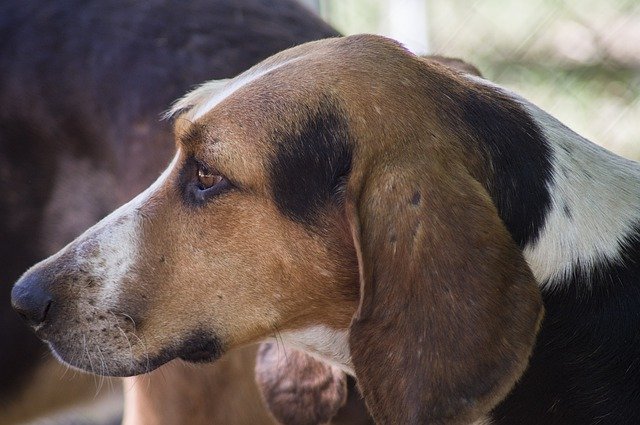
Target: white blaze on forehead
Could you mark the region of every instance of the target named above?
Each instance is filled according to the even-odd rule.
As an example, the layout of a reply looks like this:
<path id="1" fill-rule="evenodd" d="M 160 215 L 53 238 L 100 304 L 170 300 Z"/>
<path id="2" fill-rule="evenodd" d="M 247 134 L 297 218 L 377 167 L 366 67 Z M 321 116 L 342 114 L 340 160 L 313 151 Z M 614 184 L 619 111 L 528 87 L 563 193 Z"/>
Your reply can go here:
<path id="1" fill-rule="evenodd" d="M 78 264 L 88 273 L 95 278 L 100 289 L 100 298 L 109 300 L 117 296 L 120 284 L 125 276 L 130 272 L 138 257 L 140 238 L 140 222 L 141 218 L 138 211 L 157 191 L 166 180 L 177 162 L 180 153 L 179 150 L 169 166 L 152 185 L 132 200 L 120 207 L 81 235 L 77 240 L 75 251 Z"/>
<path id="2" fill-rule="evenodd" d="M 194 121 L 198 119 L 204 115 L 226 98 L 242 87 L 247 85 L 256 80 L 269 73 L 299 60 L 302 56 L 275 63 L 260 64 L 252 68 L 233 79 L 217 80 L 210 81 L 202 85 L 189 93 L 175 103 L 167 114 L 169 117 L 177 114 L 184 110 L 189 110 L 184 114 L 184 118 Z"/>

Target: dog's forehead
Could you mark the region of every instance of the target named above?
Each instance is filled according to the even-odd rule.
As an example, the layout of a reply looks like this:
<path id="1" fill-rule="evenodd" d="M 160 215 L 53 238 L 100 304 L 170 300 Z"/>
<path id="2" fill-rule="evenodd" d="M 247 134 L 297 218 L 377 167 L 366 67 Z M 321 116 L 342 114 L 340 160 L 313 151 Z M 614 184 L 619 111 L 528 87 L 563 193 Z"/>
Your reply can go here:
<path id="1" fill-rule="evenodd" d="M 339 97 L 343 103 L 363 93 L 358 93 L 364 76 L 374 79 L 376 75 L 394 75 L 387 68 L 398 67 L 400 63 L 406 63 L 410 55 L 397 43 L 379 36 L 363 35 L 317 41 L 291 48 L 269 58 L 232 80 L 209 82 L 188 94 L 174 105 L 172 113 L 182 112 L 176 131 L 178 137 L 189 132 L 192 124 L 214 128 L 238 126 L 255 136 L 274 128 L 278 129 L 287 121 L 295 124 L 296 119 L 305 119 L 304 111 L 316 109 L 317 103 L 329 96 Z"/>
<path id="2" fill-rule="evenodd" d="M 423 107 L 421 71 L 426 66 L 394 41 L 375 36 L 359 36 L 313 42 L 278 54 L 233 80 L 217 85 L 205 85 L 179 102 L 178 107 L 186 108 L 182 126 L 175 126 L 178 145 L 190 144 L 183 152 L 194 152 L 197 156 L 210 154 L 211 164 L 222 173 L 249 187 L 271 190 L 275 187 L 288 188 L 290 202 L 281 202 L 288 206 L 302 204 L 299 191 L 288 182 L 313 175 L 320 178 L 312 184 L 324 188 L 337 184 L 332 173 L 349 168 L 352 149 L 359 149 L 353 141 L 358 140 L 361 147 L 393 143 L 396 135 L 420 127 L 422 120 L 415 116 Z M 324 205 L 328 193 L 312 194 L 307 190 L 308 205 Z M 287 215 L 300 219 L 312 215 L 306 211 L 291 213 L 287 211 Z M 381 118 L 395 115 L 397 120 L 386 120 Z M 326 157 L 322 161 L 316 157 L 319 152 Z"/>

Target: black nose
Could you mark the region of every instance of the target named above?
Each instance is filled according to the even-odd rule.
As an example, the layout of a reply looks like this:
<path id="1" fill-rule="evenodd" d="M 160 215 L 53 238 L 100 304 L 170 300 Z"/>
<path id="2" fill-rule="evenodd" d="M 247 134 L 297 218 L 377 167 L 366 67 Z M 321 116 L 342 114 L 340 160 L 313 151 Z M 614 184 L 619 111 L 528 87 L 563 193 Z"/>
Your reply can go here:
<path id="1" fill-rule="evenodd" d="M 52 300 L 51 294 L 42 287 L 43 283 L 35 274 L 27 274 L 20 279 L 14 286 L 11 293 L 12 306 L 24 320 L 28 322 L 32 327 L 36 327 L 44 323 L 51 306 Z"/>

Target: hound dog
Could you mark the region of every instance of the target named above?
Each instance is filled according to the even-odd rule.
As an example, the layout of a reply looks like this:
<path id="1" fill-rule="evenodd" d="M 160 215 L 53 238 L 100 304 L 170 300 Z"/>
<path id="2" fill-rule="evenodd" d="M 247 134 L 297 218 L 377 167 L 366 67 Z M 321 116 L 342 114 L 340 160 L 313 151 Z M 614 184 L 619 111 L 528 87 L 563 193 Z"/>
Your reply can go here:
<path id="1" fill-rule="evenodd" d="M 378 423 L 493 424 L 631 424 L 640 416 L 639 259 L 640 166 L 590 143 L 524 99 L 484 81 L 417 58 L 396 43 L 377 36 L 361 35 L 309 43 L 277 54 L 227 83 L 204 84 L 174 105 L 176 153 L 168 168 L 153 185 L 90 229 L 58 253 L 29 269 L 13 287 L 12 303 L 63 362 L 88 371 L 98 361 L 104 374 L 123 376 L 144 373 L 176 357 L 196 362 L 216 360 L 228 349 L 276 334 L 355 376 L 371 414 Z"/>

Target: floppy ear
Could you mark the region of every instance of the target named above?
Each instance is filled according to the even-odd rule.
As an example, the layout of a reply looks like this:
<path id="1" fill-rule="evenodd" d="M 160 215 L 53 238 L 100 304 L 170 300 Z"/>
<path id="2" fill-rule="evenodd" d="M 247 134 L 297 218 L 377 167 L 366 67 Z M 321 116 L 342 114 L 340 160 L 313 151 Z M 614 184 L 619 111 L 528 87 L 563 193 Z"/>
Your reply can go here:
<path id="1" fill-rule="evenodd" d="M 347 396 L 346 375 L 339 369 L 315 359 L 302 351 L 270 343 L 263 343 L 259 348 L 256 361 L 256 380 L 264 401 L 272 415 L 281 423 L 285 425 L 313 425 L 327 423 L 338 411 L 345 404 Z"/>
<path id="2" fill-rule="evenodd" d="M 347 211 L 358 256 L 361 284 L 361 301 L 350 329 L 350 349 L 358 383 L 372 416 L 380 424 L 468 424 L 486 414 L 507 394 L 526 367 L 542 315 L 541 298 L 535 281 L 518 248 L 507 231 L 486 191 L 462 166 L 439 152 L 412 152 L 406 145 L 372 157 L 367 164 L 355 164 L 347 189 Z"/>

